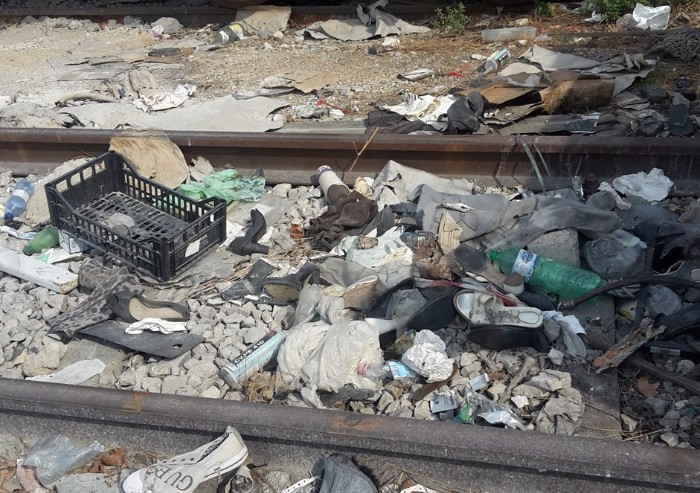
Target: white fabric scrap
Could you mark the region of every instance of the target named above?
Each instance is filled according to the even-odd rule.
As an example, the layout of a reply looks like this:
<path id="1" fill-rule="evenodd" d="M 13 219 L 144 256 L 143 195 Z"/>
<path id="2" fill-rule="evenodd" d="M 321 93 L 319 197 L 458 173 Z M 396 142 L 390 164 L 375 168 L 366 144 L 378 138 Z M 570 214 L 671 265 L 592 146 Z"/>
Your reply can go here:
<path id="1" fill-rule="evenodd" d="M 665 199 L 673 186 L 673 182 L 667 177 L 666 177 L 661 169 L 655 168 L 648 173 L 642 171 L 635 174 L 626 175 L 615 178 L 611 185 L 619 192 L 626 195 L 632 195 L 640 197 L 649 202 L 655 202 Z"/>
<path id="2" fill-rule="evenodd" d="M 566 351 L 569 355 L 582 357 L 586 355 L 586 348 L 584 342 L 578 335 L 581 334 L 586 334 L 585 330 L 575 315 L 564 316 L 560 311 L 544 311 L 543 316 L 545 320 L 552 320 L 558 324 L 561 330 L 560 335 L 566 347 Z"/>
<path id="3" fill-rule="evenodd" d="M 427 383 L 437 382 L 446 380 L 452 375 L 454 363 L 454 360 L 448 357 L 445 351 L 445 343 L 436 335 L 427 329 L 419 332 L 414 340 L 414 345 L 403 354 L 401 360 L 404 364 L 417 373 L 427 378 Z"/>
<path id="4" fill-rule="evenodd" d="M 143 333 L 146 330 L 154 332 L 160 332 L 164 334 L 170 334 L 176 332 L 186 331 L 186 322 L 180 322 L 168 321 L 156 318 L 144 318 L 144 319 L 133 323 L 125 329 L 125 333 L 134 335 Z"/>
<path id="5" fill-rule="evenodd" d="M 83 383 L 94 376 L 102 373 L 106 367 L 105 363 L 98 359 L 79 361 L 70 365 L 59 371 L 46 375 L 41 375 L 27 378 L 27 380 L 42 382 L 48 382 L 66 384 L 78 385 Z"/>

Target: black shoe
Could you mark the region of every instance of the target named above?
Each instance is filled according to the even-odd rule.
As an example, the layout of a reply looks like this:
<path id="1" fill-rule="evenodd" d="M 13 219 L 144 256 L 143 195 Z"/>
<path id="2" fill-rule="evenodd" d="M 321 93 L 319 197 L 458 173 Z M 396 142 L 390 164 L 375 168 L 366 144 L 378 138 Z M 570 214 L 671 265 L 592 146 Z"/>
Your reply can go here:
<path id="1" fill-rule="evenodd" d="M 542 327 L 536 328 L 528 328 L 502 325 L 498 326 L 494 325 L 473 327 L 467 335 L 468 339 L 486 349 L 499 351 L 501 350 L 520 347 L 531 347 L 541 352 L 547 352 L 550 348 L 550 343 Z"/>
<path id="2" fill-rule="evenodd" d="M 258 244 L 257 242 L 261 236 L 266 232 L 266 224 L 264 216 L 256 209 L 251 209 L 251 223 L 245 235 L 245 236 L 234 239 L 227 249 L 238 255 L 245 256 L 255 253 L 267 254 L 270 251 L 268 246 Z"/>
<path id="3" fill-rule="evenodd" d="M 267 295 L 277 301 L 295 301 L 299 299 L 299 294 L 303 287 L 307 278 L 313 275 L 315 284 L 319 284 L 320 272 L 320 268 L 315 264 L 308 262 L 301 267 L 297 273 L 277 278 L 268 278 L 263 285 L 263 289 Z"/>
<path id="4" fill-rule="evenodd" d="M 108 297 L 107 302 L 112 311 L 123 320 L 131 323 L 148 318 L 157 318 L 170 321 L 188 321 L 190 317 L 190 311 L 188 307 L 178 303 L 149 300 L 138 294 L 128 291 L 120 291 Z"/>

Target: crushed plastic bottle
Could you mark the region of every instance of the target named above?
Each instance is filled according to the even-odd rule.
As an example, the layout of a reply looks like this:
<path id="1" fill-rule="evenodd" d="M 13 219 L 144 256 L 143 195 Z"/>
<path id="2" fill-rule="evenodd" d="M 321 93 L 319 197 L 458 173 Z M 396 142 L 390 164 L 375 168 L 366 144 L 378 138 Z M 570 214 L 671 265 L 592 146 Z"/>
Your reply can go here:
<path id="1" fill-rule="evenodd" d="M 26 179 L 21 179 L 16 185 L 10 197 L 5 204 L 4 215 L 5 222 L 14 220 L 23 214 L 25 210 L 27 202 L 34 192 L 34 185 Z"/>
<path id="2" fill-rule="evenodd" d="M 525 282 L 542 288 L 550 294 L 556 294 L 567 300 L 576 298 L 603 285 L 604 281 L 598 274 L 560 262 L 545 258 L 523 249 L 511 248 L 500 252 L 490 251 L 488 255 L 490 260 L 506 275 L 515 272 L 523 276 Z"/>

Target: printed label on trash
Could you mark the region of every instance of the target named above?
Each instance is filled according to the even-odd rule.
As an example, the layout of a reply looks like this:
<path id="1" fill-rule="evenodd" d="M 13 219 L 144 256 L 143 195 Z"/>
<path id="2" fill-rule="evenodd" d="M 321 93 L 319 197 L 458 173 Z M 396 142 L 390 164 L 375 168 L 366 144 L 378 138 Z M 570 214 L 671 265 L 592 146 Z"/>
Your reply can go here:
<path id="1" fill-rule="evenodd" d="M 200 238 L 188 245 L 185 252 L 185 257 L 188 257 L 195 254 L 195 253 L 199 252 L 200 248 L 201 238 Z"/>
<path id="2" fill-rule="evenodd" d="M 30 197 L 28 193 L 25 191 L 20 189 L 16 189 L 13 191 L 13 195 L 21 197 L 26 203 L 28 201 Z"/>
<path id="3" fill-rule="evenodd" d="M 521 249 L 516 258 L 513 267 L 513 272 L 520 274 L 524 278 L 525 282 L 529 281 L 535 269 L 539 256 L 526 250 Z"/>

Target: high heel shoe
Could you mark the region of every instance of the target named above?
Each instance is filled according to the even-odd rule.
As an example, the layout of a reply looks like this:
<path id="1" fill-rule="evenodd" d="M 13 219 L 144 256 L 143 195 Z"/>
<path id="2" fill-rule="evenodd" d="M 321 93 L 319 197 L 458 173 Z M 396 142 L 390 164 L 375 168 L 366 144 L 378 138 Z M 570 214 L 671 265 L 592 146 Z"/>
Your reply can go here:
<path id="1" fill-rule="evenodd" d="M 310 262 L 308 262 L 301 267 L 298 272 L 286 276 L 275 278 L 268 278 L 263 285 L 263 289 L 267 295 L 277 301 L 294 301 L 298 300 L 300 292 L 307 278 L 312 275 L 315 283 L 319 283 L 320 271 L 318 266 Z"/>
<path id="2" fill-rule="evenodd" d="M 228 249 L 237 255 L 246 256 L 255 253 L 267 254 L 270 247 L 257 243 L 258 239 L 266 232 L 266 224 L 264 216 L 256 209 L 251 209 L 251 221 L 246 234 L 233 240 Z"/>

